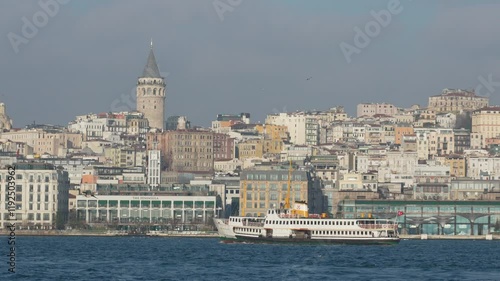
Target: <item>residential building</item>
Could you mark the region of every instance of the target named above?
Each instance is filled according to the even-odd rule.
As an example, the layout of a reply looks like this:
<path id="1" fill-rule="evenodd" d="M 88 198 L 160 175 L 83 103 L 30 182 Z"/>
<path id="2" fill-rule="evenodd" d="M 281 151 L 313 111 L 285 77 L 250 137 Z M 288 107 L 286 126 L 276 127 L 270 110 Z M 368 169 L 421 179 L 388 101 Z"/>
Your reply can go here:
<path id="1" fill-rule="evenodd" d="M 397 107 L 391 104 L 385 103 L 362 103 L 357 105 L 357 117 L 366 116 L 370 116 L 370 117 L 378 114 L 382 114 L 392 116 L 396 115 L 398 111 Z"/>
<path id="2" fill-rule="evenodd" d="M 0 174 L 0 189 L 1 193 L 7 195 L 9 182 L 15 183 L 15 210 L 13 210 L 15 218 L 9 217 L 9 210 L 7 202 L 7 196 L 1 196 L 6 199 L 0 206 L 0 224 L 1 228 L 5 228 L 14 219 L 16 222 L 16 229 L 48 229 L 63 228 L 68 218 L 68 193 L 70 184 L 67 172 L 60 169 L 56 169 L 53 165 L 44 163 L 16 163 L 14 180 L 8 181 L 9 170 L 6 166 Z"/>
<path id="3" fill-rule="evenodd" d="M 486 97 L 477 96 L 474 91 L 471 91 L 459 89 L 444 89 L 441 94 L 429 97 L 428 109 L 433 110 L 437 113 L 448 112 L 452 112 L 471 111 L 479 109 L 488 106 L 489 99 Z"/>
<path id="4" fill-rule="evenodd" d="M 240 215 L 245 216 L 264 216 L 269 208 L 280 208 L 285 202 L 285 198 L 289 196 L 290 203 L 297 201 L 307 201 L 310 213 L 320 213 L 323 205 L 322 200 L 321 191 L 318 185 L 319 182 L 314 182 L 309 171 L 293 169 L 291 172 L 290 167 L 274 165 L 275 166 L 256 166 L 251 169 L 243 170 L 241 174 L 240 187 Z M 289 172 L 291 177 L 289 182 Z M 290 191 L 288 192 L 290 186 Z"/>
<path id="5" fill-rule="evenodd" d="M 500 107 L 496 106 L 491 106 L 479 109 L 472 112 L 472 132 L 474 135 L 474 142 L 477 139 L 482 139 L 482 142 L 475 142 L 475 147 L 480 145 L 480 149 L 486 147 L 486 140 L 490 138 L 495 138 L 500 136 Z M 473 141 L 471 140 L 471 146 Z"/>
<path id="6" fill-rule="evenodd" d="M 396 126 L 394 129 L 395 140 L 394 143 L 397 144 L 401 144 L 402 142 L 403 135 L 413 135 L 414 133 L 414 128 L 410 126 Z"/>

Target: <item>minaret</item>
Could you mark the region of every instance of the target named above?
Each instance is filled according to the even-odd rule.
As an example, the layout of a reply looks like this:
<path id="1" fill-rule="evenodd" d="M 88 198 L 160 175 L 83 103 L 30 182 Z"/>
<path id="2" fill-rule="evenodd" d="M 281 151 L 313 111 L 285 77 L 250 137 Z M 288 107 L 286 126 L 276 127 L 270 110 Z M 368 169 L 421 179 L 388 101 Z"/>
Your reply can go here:
<path id="1" fill-rule="evenodd" d="M 153 44 L 151 40 L 151 45 L 147 63 L 144 69 L 142 76 L 138 78 L 137 89 L 136 93 L 137 97 L 137 111 L 143 113 L 148 120 L 150 128 L 164 129 L 164 115 L 166 91 L 166 84 L 163 77 L 161 77 L 155 58 L 153 50 Z"/>

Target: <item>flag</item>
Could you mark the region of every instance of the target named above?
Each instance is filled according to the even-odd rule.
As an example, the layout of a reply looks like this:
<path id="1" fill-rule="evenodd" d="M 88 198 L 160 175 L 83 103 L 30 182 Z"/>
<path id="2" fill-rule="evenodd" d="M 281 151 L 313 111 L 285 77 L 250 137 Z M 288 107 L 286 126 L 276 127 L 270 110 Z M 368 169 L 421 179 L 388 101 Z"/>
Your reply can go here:
<path id="1" fill-rule="evenodd" d="M 404 213 L 403 211 L 398 211 L 397 216 L 401 216 L 405 214 Z"/>

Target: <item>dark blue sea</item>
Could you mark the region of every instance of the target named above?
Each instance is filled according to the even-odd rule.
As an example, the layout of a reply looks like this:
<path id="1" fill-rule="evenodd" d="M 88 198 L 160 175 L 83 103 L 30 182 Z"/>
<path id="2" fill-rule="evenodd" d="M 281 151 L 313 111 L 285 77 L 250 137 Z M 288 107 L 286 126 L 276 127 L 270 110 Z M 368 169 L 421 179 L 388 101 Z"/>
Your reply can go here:
<path id="1" fill-rule="evenodd" d="M 229 244 L 221 244 L 218 239 L 205 238 L 109 237 L 17 237 L 16 252 L 16 274 L 8 274 L 7 255 L 9 250 L 6 237 L 0 237 L 1 264 L 0 280 L 218 280 L 367 280 L 500 280 L 500 241 L 470 241 L 404 240 L 398 245 L 387 246 L 307 245 Z"/>

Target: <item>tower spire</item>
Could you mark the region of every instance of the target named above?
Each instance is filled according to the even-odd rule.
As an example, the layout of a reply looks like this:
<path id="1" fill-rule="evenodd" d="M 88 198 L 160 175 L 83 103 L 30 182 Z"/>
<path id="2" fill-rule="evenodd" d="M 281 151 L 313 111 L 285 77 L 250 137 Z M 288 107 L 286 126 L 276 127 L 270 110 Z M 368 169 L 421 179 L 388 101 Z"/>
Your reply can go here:
<path id="1" fill-rule="evenodd" d="M 157 78 L 161 78 L 160 72 L 158 67 L 156 61 L 153 50 L 153 42 L 151 38 L 150 46 L 150 50 L 146 65 L 144 69 L 142 77 Z"/>

